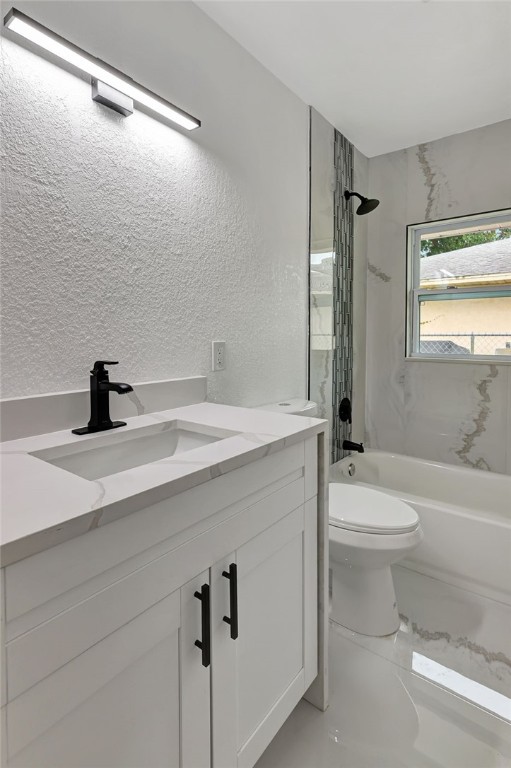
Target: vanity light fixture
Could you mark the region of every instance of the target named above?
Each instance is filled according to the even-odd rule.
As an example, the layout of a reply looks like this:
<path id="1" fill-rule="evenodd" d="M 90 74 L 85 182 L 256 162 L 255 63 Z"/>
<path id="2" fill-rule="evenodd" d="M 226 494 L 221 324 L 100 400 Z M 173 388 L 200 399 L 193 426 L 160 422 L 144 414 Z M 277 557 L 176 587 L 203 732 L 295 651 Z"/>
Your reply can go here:
<path id="1" fill-rule="evenodd" d="M 72 68 L 90 76 L 92 85 L 92 99 L 110 107 L 126 116 L 133 113 L 133 103 L 140 109 L 168 120 L 188 130 L 198 128 L 202 124 L 199 120 L 158 96 L 119 71 L 48 29 L 15 8 L 11 8 L 4 19 L 5 27 L 65 62 Z"/>

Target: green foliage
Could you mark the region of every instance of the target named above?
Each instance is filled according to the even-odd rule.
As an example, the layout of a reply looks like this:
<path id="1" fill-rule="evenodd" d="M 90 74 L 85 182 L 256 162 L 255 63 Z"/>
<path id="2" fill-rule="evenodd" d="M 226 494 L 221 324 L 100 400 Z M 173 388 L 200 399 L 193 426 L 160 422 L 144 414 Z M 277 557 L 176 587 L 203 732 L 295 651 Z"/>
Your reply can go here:
<path id="1" fill-rule="evenodd" d="M 472 246 L 487 242 L 491 242 L 502 239 L 511 238 L 511 228 L 501 228 L 503 229 L 490 230 L 450 236 L 446 237 L 423 240 L 421 243 L 421 257 L 426 257 Z"/>

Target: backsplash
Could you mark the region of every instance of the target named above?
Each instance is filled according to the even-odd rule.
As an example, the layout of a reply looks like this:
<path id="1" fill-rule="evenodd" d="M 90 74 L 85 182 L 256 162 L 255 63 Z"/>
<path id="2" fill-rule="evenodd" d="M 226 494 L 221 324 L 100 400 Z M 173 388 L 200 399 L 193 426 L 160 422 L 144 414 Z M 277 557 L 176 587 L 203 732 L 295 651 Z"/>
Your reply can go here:
<path id="1" fill-rule="evenodd" d="M 367 397 L 366 420 L 367 439 L 371 447 L 496 472 L 511 473 L 511 366 L 506 364 L 459 362 L 405 361 L 406 229 L 407 224 L 511 207 L 511 158 L 507 149 L 511 120 L 478 129 L 370 159 L 369 164 L 370 196 L 381 199 L 381 205 L 368 219 L 367 356 Z"/>
<path id="2" fill-rule="evenodd" d="M 69 430 L 88 422 L 90 415 L 90 393 L 88 389 L 0 400 L 0 441 L 7 441 L 62 430 Z M 204 402 L 206 398 L 207 378 L 198 376 L 181 379 L 174 379 L 150 382 L 133 383 L 133 391 L 122 397 L 113 395 L 110 399 L 110 411 L 113 419 L 123 419 Z"/>

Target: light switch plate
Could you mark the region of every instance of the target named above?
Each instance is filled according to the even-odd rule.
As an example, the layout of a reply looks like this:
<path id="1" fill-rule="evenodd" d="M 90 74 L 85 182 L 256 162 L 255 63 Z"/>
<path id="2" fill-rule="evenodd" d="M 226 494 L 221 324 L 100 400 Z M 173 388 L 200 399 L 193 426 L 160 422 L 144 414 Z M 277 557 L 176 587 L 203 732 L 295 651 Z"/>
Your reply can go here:
<path id="1" fill-rule="evenodd" d="M 212 371 L 218 371 L 225 370 L 226 366 L 225 353 L 225 341 L 212 341 Z"/>

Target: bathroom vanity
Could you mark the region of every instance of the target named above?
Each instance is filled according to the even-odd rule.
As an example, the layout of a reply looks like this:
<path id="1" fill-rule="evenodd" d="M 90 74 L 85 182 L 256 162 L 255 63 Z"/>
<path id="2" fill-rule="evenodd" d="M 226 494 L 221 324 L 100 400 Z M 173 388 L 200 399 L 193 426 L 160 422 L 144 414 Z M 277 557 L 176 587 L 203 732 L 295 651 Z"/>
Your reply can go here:
<path id="1" fill-rule="evenodd" d="M 252 767 L 304 693 L 319 707 L 326 706 L 324 643 L 324 545 L 326 533 L 324 462 L 326 423 L 319 420 L 204 403 L 131 418 L 121 431 L 78 437 L 67 430 L 3 443 L 2 605 L 4 626 L 2 649 L 2 717 L 4 761 L 9 768 L 141 767 L 224 768 Z"/>

